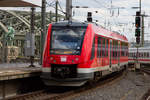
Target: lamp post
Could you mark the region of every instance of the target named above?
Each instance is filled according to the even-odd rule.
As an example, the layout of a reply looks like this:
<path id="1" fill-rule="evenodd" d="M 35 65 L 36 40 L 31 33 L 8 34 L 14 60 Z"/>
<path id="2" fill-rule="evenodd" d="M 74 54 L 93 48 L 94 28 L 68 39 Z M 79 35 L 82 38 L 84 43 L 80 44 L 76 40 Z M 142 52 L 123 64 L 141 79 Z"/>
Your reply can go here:
<path id="1" fill-rule="evenodd" d="M 141 15 L 141 0 L 139 2 L 139 9 Z"/>
<path id="2" fill-rule="evenodd" d="M 42 18 L 41 27 L 41 38 L 40 51 L 40 64 L 42 64 L 43 54 L 42 56 L 43 53 L 44 48 L 43 50 L 44 47 L 44 43 L 46 35 L 46 24 L 45 26 L 46 20 L 45 21 L 46 16 L 45 18 L 46 14 L 46 0 L 42 0 L 42 5 L 41 14 Z"/>
<path id="3" fill-rule="evenodd" d="M 72 19 L 72 0 L 66 0 L 66 19 L 69 21 L 73 20 Z"/>

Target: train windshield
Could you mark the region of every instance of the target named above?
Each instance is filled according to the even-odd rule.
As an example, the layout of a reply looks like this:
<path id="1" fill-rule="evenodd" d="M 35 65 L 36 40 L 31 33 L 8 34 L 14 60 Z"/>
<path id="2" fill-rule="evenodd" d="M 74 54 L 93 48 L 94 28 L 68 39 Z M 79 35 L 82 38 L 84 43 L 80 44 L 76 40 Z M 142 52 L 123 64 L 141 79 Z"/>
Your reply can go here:
<path id="1" fill-rule="evenodd" d="M 79 54 L 81 50 L 81 46 L 83 41 L 85 30 L 86 32 L 86 28 L 84 27 L 54 27 L 52 30 L 51 46 L 51 53 L 54 54 L 77 54 L 75 53 Z"/>

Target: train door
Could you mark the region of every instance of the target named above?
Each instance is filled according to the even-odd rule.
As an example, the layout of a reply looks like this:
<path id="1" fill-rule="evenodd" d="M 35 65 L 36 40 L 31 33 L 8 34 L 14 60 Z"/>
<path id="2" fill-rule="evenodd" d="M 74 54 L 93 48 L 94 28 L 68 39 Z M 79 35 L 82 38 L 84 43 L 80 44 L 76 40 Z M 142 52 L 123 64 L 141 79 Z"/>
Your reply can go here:
<path id="1" fill-rule="evenodd" d="M 112 40 L 110 40 L 110 48 L 109 52 L 110 56 L 109 57 L 109 65 L 111 69 L 112 65 Z"/>
<path id="2" fill-rule="evenodd" d="M 98 62 L 98 66 L 101 66 L 101 60 L 100 62 L 101 56 L 101 37 L 98 37 L 97 42 L 98 43 L 97 50 L 97 54 Z"/>
<path id="3" fill-rule="evenodd" d="M 121 47 L 120 49 L 121 45 L 120 47 L 120 42 L 119 40 L 118 47 L 118 66 L 120 66 L 120 55 Z"/>

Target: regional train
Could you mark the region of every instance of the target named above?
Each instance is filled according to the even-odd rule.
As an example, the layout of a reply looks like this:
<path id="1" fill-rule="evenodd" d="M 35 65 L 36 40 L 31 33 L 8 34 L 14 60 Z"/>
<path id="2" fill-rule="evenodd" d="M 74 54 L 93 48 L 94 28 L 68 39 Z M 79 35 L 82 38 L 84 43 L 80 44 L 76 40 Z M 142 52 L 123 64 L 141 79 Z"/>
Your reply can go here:
<path id="1" fill-rule="evenodd" d="M 129 64 L 133 64 L 138 61 L 140 64 L 150 64 L 150 47 L 148 46 L 146 47 L 141 47 L 137 49 L 138 48 L 129 48 L 129 58 L 128 61 L 129 59 Z"/>
<path id="2" fill-rule="evenodd" d="M 62 86 L 80 86 L 86 83 L 86 82 L 94 80 L 95 81 L 106 75 L 116 71 L 120 71 L 120 70 L 125 68 L 128 64 L 128 41 L 126 37 L 116 32 L 112 32 L 94 23 L 83 22 L 69 21 L 62 21 L 64 22 L 59 22 L 50 24 L 48 29 L 43 56 L 42 74 L 41 77 L 45 84 L 51 86 L 49 85 Z"/>

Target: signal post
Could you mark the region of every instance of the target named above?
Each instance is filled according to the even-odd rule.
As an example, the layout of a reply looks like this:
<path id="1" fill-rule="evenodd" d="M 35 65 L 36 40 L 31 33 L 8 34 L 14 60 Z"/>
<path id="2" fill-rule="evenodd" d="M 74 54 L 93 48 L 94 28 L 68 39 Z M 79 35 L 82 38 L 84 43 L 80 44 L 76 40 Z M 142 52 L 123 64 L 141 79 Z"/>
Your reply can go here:
<path id="1" fill-rule="evenodd" d="M 139 11 L 136 12 L 135 23 L 135 32 L 136 42 L 137 46 L 136 44 L 137 49 L 136 60 L 135 65 L 135 69 L 140 69 L 140 63 L 138 61 L 138 57 L 139 53 L 138 55 L 138 49 L 140 45 L 140 41 L 141 29 L 141 12 Z"/>

